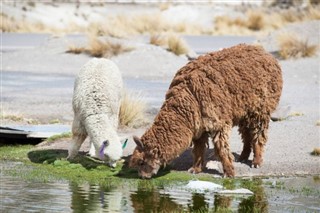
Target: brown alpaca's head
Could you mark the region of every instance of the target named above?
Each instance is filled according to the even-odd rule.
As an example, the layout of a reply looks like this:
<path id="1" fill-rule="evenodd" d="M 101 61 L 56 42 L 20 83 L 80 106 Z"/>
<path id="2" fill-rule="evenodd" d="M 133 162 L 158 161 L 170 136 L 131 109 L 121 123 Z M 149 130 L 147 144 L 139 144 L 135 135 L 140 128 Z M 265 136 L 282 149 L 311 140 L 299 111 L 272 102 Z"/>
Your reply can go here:
<path id="1" fill-rule="evenodd" d="M 154 175 L 156 175 L 160 167 L 160 161 L 157 157 L 159 156 L 155 153 L 155 150 L 147 150 L 143 143 L 141 139 L 136 136 L 133 137 L 133 138 L 137 146 L 136 147 L 130 159 L 129 166 L 129 167 L 134 168 L 136 168 L 140 177 L 143 178 L 149 179 L 150 178 Z"/>

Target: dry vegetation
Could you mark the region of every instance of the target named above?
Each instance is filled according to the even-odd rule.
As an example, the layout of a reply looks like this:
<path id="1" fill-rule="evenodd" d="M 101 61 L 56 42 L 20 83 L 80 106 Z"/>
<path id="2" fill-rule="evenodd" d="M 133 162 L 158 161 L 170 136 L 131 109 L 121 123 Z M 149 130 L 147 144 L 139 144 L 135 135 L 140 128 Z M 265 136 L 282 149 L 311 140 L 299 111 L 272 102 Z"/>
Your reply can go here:
<path id="1" fill-rule="evenodd" d="M 188 54 L 190 50 L 186 42 L 182 37 L 178 35 L 173 33 L 169 33 L 169 34 L 158 35 L 152 35 L 150 38 L 150 44 L 160 46 L 167 49 L 167 50 L 172 52 L 177 55 Z"/>
<path id="2" fill-rule="evenodd" d="M 262 8 L 250 9 L 245 13 L 244 17 L 240 17 L 232 18 L 227 15 L 221 16 L 217 16 L 214 20 L 215 29 L 211 34 L 235 34 L 233 35 L 255 34 L 258 32 L 266 33 L 284 26 L 289 23 L 295 22 L 299 22 L 311 20 L 320 20 L 320 6 L 310 6 L 306 8 L 300 8 L 278 9 Z"/>
<path id="3" fill-rule="evenodd" d="M 172 32 L 186 34 L 198 35 L 202 34 L 219 35 L 227 34 L 240 35 L 256 34 L 258 32 L 266 33 L 279 28 L 289 23 L 309 20 L 320 19 L 320 5 L 310 1 L 308 7 L 297 6 L 286 9 L 282 9 L 278 6 L 274 7 L 270 6 L 253 8 L 247 7 L 242 8 L 244 15 L 240 17 L 234 17 L 232 18 L 228 15 L 218 16 L 213 19 L 213 27 L 205 27 L 194 22 L 172 22 L 164 17 L 162 12 L 172 6 L 171 4 L 159 4 L 159 11 L 155 13 L 129 14 L 111 15 L 106 18 L 105 21 L 90 23 L 88 27 L 81 27 L 74 23 L 69 23 L 67 28 L 63 29 L 57 29 L 53 27 L 47 26 L 40 22 L 28 22 L 24 19 L 18 20 L 1 13 L 2 22 L 1 25 L 1 32 L 50 32 L 54 33 L 61 32 L 67 32 L 65 33 L 75 32 L 92 33 L 99 36 L 104 35 L 114 37 L 127 37 L 132 35 L 147 34 L 158 34 L 168 32 Z M 37 5 L 33 5 L 32 8 L 37 7 Z"/>
<path id="4" fill-rule="evenodd" d="M 309 43 L 307 39 L 303 39 L 296 35 L 285 33 L 287 34 L 283 34 L 279 35 L 278 40 L 278 44 L 280 49 L 279 51 L 279 55 L 284 59 L 293 58 L 310 57 L 315 55 L 319 46 L 310 44 Z"/>
<path id="5" fill-rule="evenodd" d="M 27 118 L 25 118 L 25 117 L 22 113 L 18 112 L 14 112 L 7 109 L 0 108 L 0 120 L 4 122 L 19 122 L 19 123 L 23 122 L 29 124 L 31 124 L 35 125 L 40 123 L 40 121 L 35 119 Z"/>
<path id="6" fill-rule="evenodd" d="M 15 121 L 23 121 L 24 119 L 24 117 L 19 113 L 12 113 L 4 112 L 2 109 L 1 112 L 1 116 L 0 114 L 1 120 L 5 120 L 6 118 L 6 120 Z"/>
<path id="7" fill-rule="evenodd" d="M 122 15 L 112 16 L 108 17 L 107 22 L 103 23 L 91 23 L 89 27 L 90 32 L 94 33 L 97 35 L 105 35 L 113 37 L 117 37 L 121 38 L 126 37 L 133 35 L 148 34 L 157 34 L 165 32 L 174 32 L 188 34 L 204 34 L 204 29 L 200 25 L 189 23 L 185 23 L 183 22 L 175 24 L 171 23 L 167 20 L 159 13 L 154 14 L 146 13 L 145 14 L 133 15 Z"/>
<path id="8" fill-rule="evenodd" d="M 89 42 L 87 47 L 83 47 L 77 46 L 73 44 L 69 46 L 68 50 L 65 52 L 69 53 L 73 53 L 76 54 L 85 53 L 91 56 L 96 57 L 101 57 L 110 58 L 110 57 L 119 55 L 119 54 L 133 50 L 133 48 L 127 47 L 119 43 L 109 42 L 111 41 L 107 40 L 104 41 L 96 37 L 91 36 L 89 39 Z"/>
<path id="9" fill-rule="evenodd" d="M 314 149 L 311 153 L 311 154 L 316 156 L 320 156 L 320 148 L 314 148 Z"/>
<path id="10" fill-rule="evenodd" d="M 141 96 L 126 92 L 123 92 L 123 95 L 120 108 L 119 119 L 119 125 L 123 127 L 123 126 L 134 127 L 138 127 L 144 124 L 145 120 L 145 113 L 146 105 Z"/>
<path id="11" fill-rule="evenodd" d="M 0 26 L 0 31 L 3 32 L 14 32 L 23 33 L 27 32 L 36 33 L 49 33 L 56 34 L 67 33 L 80 32 L 84 32 L 85 28 L 75 24 L 76 23 L 70 23 L 67 28 L 63 28 L 63 29 L 51 26 L 46 25 L 40 21 L 31 22 L 24 19 L 20 20 L 17 20 L 13 17 L 9 17 L 7 14 L 1 13 L 0 16 L 1 21 Z"/>

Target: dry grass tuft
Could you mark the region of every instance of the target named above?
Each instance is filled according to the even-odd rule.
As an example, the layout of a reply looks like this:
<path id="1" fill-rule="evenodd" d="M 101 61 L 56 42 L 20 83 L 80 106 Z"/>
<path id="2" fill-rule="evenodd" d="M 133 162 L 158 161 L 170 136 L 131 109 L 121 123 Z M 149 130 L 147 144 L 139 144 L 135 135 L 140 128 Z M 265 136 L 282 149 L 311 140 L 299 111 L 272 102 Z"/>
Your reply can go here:
<path id="1" fill-rule="evenodd" d="M 320 121 L 319 119 L 316 123 L 316 126 L 320 126 Z"/>
<path id="2" fill-rule="evenodd" d="M 246 27 L 251 30 L 258 31 L 263 29 L 265 25 L 265 23 L 264 19 L 265 15 L 259 11 L 254 11 L 252 10 L 248 12 L 247 17 Z"/>
<path id="3" fill-rule="evenodd" d="M 166 2 L 164 3 L 160 3 L 159 6 L 160 11 L 164 11 L 170 8 L 171 4 L 170 2 Z"/>
<path id="4" fill-rule="evenodd" d="M 224 34 L 241 35 L 245 35 L 252 34 L 253 30 L 253 29 L 262 28 L 262 26 L 259 26 L 259 21 L 260 19 L 252 13 L 251 18 L 249 22 L 247 17 L 245 18 L 238 17 L 236 18 L 232 18 L 228 16 L 224 15 L 225 16 L 219 16 L 215 17 L 214 22 L 214 29 L 213 34 L 226 35 Z M 252 29 L 249 29 L 249 27 L 252 28 Z"/>
<path id="5" fill-rule="evenodd" d="M 123 92 L 119 115 L 119 126 L 138 127 L 142 125 L 143 125 L 145 118 L 144 120 L 146 105 L 141 96 L 139 94 L 138 96 L 131 93 L 125 92 Z"/>
<path id="6" fill-rule="evenodd" d="M 180 36 L 174 33 L 168 33 L 170 34 L 155 35 L 151 35 L 150 40 L 150 44 L 151 44 L 165 48 L 169 51 L 173 52 L 174 54 L 179 55 L 188 54 L 190 50 L 190 49 L 185 40 Z"/>
<path id="7" fill-rule="evenodd" d="M 123 46 L 122 44 L 118 43 L 114 43 L 107 40 L 103 41 L 96 37 L 91 36 L 89 39 L 89 43 L 87 48 L 77 46 L 73 45 L 70 45 L 68 50 L 65 52 L 76 54 L 85 53 L 91 56 L 96 57 L 101 57 L 110 58 L 110 57 L 119 55 L 119 54 L 133 50 L 133 48 Z"/>
<path id="8" fill-rule="evenodd" d="M 182 22 L 176 23 L 172 23 L 165 18 L 160 12 L 156 13 L 147 13 L 132 15 L 122 15 L 112 16 L 108 17 L 107 23 L 90 23 L 89 29 L 97 35 L 103 35 L 120 38 L 126 37 L 134 35 L 149 34 L 158 34 L 166 32 L 177 32 L 187 34 L 202 34 L 206 32 L 201 25 L 193 23 L 188 23 Z"/>
<path id="9" fill-rule="evenodd" d="M 308 10 L 306 15 L 306 19 L 313 20 L 319 20 L 320 18 L 320 7 L 318 6 L 314 7 L 310 6 L 309 8 L 308 6 Z"/>
<path id="10" fill-rule="evenodd" d="M 25 117 L 22 113 L 9 110 L 6 108 L 2 108 L 1 106 L 0 111 L 0 120 L 4 120 L 16 122 L 23 122 L 29 124 L 35 125 L 40 124 L 40 121 L 36 119 L 28 118 Z"/>
<path id="11" fill-rule="evenodd" d="M 214 22 L 215 29 L 211 34 L 227 34 L 242 35 L 246 34 L 248 35 L 257 34 L 257 32 L 261 32 L 266 33 L 282 27 L 288 23 L 305 21 L 312 20 L 320 20 L 320 6 L 310 6 L 305 8 L 292 8 L 277 10 L 268 10 L 268 8 L 261 8 L 254 10 L 250 9 L 246 12 L 244 17 L 231 17 L 227 15 L 215 17 Z"/>
<path id="12" fill-rule="evenodd" d="M 320 156 L 320 148 L 314 148 L 314 149 L 311 153 L 311 154 L 316 156 Z"/>
<path id="13" fill-rule="evenodd" d="M 24 120 L 24 116 L 21 113 L 17 112 L 11 112 L 11 111 L 6 109 L 0 108 L 0 118 L 1 120 L 6 119 L 12 121 L 22 121 Z"/>
<path id="14" fill-rule="evenodd" d="M 108 58 L 114 56 L 116 56 L 122 53 L 127 52 L 132 50 L 133 48 L 126 47 L 119 43 L 115 43 L 105 40 L 107 41 L 102 41 L 95 37 L 91 37 L 90 39 L 88 48 L 86 50 L 87 53 L 92 56 L 97 57 L 104 57 Z"/>
<path id="15" fill-rule="evenodd" d="M 187 54 L 189 52 L 189 48 L 185 40 L 181 37 L 176 34 L 170 34 L 168 37 L 168 50 L 172 52 L 177 55 Z"/>
<path id="16" fill-rule="evenodd" d="M 88 48 L 87 46 L 86 53 L 94 57 L 103 57 L 109 55 L 111 44 L 107 42 L 104 42 L 95 37 L 91 37 L 89 41 Z"/>
<path id="17" fill-rule="evenodd" d="M 154 34 L 150 36 L 150 44 L 163 47 L 167 47 L 168 40 L 166 36 L 160 35 L 156 35 Z"/>
<path id="18" fill-rule="evenodd" d="M 292 58 L 309 57 L 314 56 L 316 53 L 318 48 L 317 45 L 313 45 L 309 44 L 308 40 L 300 38 L 296 35 L 288 34 L 287 33 L 279 35 L 278 40 L 278 44 L 280 49 L 279 52 L 280 56 L 284 59 Z"/>
<path id="19" fill-rule="evenodd" d="M 65 52 L 69 53 L 78 54 L 85 52 L 85 48 L 84 47 L 80 47 L 73 44 L 71 44 L 70 46 L 69 44 L 68 50 Z"/>

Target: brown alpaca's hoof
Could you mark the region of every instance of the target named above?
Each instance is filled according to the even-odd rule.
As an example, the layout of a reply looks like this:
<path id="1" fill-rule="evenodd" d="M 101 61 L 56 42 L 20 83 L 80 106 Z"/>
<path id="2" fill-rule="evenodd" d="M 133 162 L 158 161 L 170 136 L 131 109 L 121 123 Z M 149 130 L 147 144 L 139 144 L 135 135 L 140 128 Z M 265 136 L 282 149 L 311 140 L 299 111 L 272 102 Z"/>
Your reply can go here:
<path id="1" fill-rule="evenodd" d="M 194 174 L 200 173 L 202 170 L 200 167 L 190 167 L 192 168 L 188 169 L 188 172 Z"/>
<path id="2" fill-rule="evenodd" d="M 250 167 L 255 168 L 260 168 L 262 164 L 262 159 L 258 159 L 254 158 L 252 164 L 252 166 Z"/>
<path id="3" fill-rule="evenodd" d="M 231 178 L 235 176 L 234 168 L 229 168 L 231 169 L 225 169 L 224 172 L 224 177 L 231 177 Z"/>

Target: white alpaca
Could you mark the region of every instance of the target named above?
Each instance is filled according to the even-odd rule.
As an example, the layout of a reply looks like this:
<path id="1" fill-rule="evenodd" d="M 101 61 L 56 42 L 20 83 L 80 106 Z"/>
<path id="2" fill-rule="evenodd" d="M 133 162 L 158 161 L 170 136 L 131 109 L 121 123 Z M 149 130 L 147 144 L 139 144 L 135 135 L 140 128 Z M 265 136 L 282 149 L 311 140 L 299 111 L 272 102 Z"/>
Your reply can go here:
<path id="1" fill-rule="evenodd" d="M 116 131 L 118 127 L 118 118 L 120 107 L 122 87 L 123 86 L 121 74 L 117 66 L 112 61 L 105 59 L 100 59 L 94 58 L 84 65 L 76 78 L 74 86 L 73 104 L 74 118 L 72 128 L 73 140 L 69 150 L 68 160 L 74 158 L 77 154 L 82 144 L 88 135 L 90 137 L 91 147 L 89 153 L 91 156 L 99 158 L 106 161 L 109 165 L 114 166 L 116 165 L 116 161 L 120 159 L 122 155 L 122 145 Z"/>

